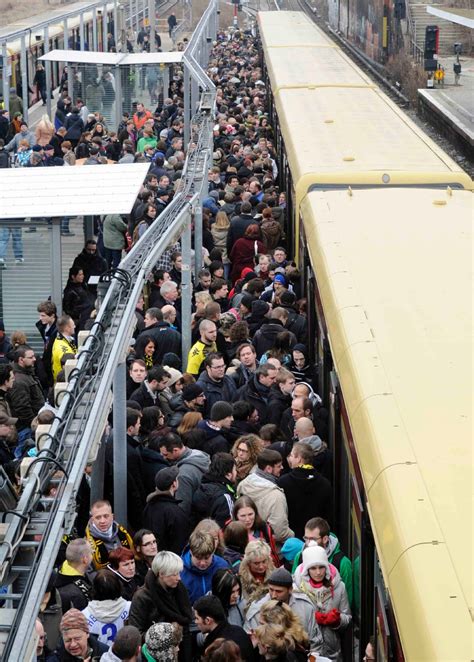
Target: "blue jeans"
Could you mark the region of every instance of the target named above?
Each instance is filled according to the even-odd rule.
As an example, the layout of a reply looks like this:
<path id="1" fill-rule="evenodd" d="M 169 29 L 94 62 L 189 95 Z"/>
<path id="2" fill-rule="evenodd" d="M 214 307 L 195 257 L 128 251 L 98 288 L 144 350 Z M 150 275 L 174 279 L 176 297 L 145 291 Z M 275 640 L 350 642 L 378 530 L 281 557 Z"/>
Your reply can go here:
<path id="1" fill-rule="evenodd" d="M 116 249 L 109 249 L 104 247 L 105 254 L 104 256 L 107 262 L 109 268 L 117 268 L 121 260 L 122 254 L 122 250 Z"/>
<path id="2" fill-rule="evenodd" d="M 0 231 L 0 259 L 4 259 L 6 254 L 9 240 L 11 233 L 15 259 L 23 259 L 22 231 L 19 227 L 4 226 Z"/>

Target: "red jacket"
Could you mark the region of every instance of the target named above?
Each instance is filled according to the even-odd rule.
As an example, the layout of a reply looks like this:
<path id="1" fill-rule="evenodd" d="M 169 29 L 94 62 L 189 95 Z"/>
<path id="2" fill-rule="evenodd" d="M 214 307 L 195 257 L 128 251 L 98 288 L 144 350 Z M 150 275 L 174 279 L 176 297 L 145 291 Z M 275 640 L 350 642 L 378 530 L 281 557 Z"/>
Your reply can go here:
<path id="1" fill-rule="evenodd" d="M 147 120 L 153 118 L 152 114 L 149 110 L 145 110 L 142 117 L 139 117 L 137 112 L 133 116 L 133 118 L 134 124 L 138 132 L 141 128 L 142 128 Z"/>
<path id="2" fill-rule="evenodd" d="M 239 279 L 242 271 L 245 267 L 254 268 L 254 258 L 256 254 L 265 253 L 265 245 L 259 240 L 254 240 L 243 237 L 237 240 L 233 246 L 229 257 L 232 263 L 231 280 L 234 282 Z"/>

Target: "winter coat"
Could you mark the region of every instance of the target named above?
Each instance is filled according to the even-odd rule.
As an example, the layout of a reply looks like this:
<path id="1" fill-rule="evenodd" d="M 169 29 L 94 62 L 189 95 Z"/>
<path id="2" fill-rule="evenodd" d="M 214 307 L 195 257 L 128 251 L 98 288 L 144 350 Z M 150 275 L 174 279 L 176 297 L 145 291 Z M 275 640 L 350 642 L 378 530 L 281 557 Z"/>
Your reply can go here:
<path id="1" fill-rule="evenodd" d="M 332 522 L 332 491 L 329 481 L 312 468 L 297 467 L 278 479 L 278 486 L 283 489 L 288 507 L 288 516 L 291 525 L 294 529 L 296 537 L 303 538 L 306 521 L 317 516 Z"/>
<path id="2" fill-rule="evenodd" d="M 259 330 L 254 334 L 253 343 L 259 361 L 262 355 L 273 347 L 276 339 L 277 335 L 283 331 L 288 330 L 279 320 L 272 319 L 261 326 Z M 293 333 L 290 332 L 290 346 L 293 347 L 296 343 L 296 338 Z"/>
<path id="3" fill-rule="evenodd" d="M 258 223 L 251 214 L 242 214 L 232 218 L 228 231 L 226 243 L 227 245 L 227 253 L 229 257 L 233 246 L 237 240 L 243 237 L 248 226 Z"/>
<path id="4" fill-rule="evenodd" d="M 314 616 L 314 607 L 312 602 L 304 593 L 296 592 L 291 592 L 288 605 L 299 619 L 310 640 L 310 651 L 319 653 L 322 651 L 323 641 L 321 630 Z M 259 600 L 252 603 L 247 610 L 244 626 L 245 631 L 249 633 L 257 628 L 260 624 L 259 619 L 259 615 L 262 608 L 271 598 L 269 592 Z"/>
<path id="5" fill-rule="evenodd" d="M 199 520 L 207 518 L 210 518 L 216 521 L 222 530 L 226 522 L 232 518 L 233 507 L 235 499 L 235 491 L 231 485 L 225 480 L 221 480 L 209 473 L 204 475 L 200 486 L 194 495 L 193 500 L 193 509 Z"/>
<path id="6" fill-rule="evenodd" d="M 208 417 L 214 403 L 220 401 L 232 402 L 237 391 L 235 383 L 231 377 L 224 374 L 224 378 L 218 382 L 211 380 L 206 371 L 202 371 L 196 383 L 203 389 L 206 398 L 204 416 Z"/>
<path id="7" fill-rule="evenodd" d="M 20 132 L 14 135 L 14 137 L 5 145 L 5 149 L 8 153 L 13 150 L 16 153 L 18 150 L 20 141 L 24 139 L 28 140 L 30 148 L 34 146 L 36 142 L 35 135 L 30 131 L 26 131 L 24 132 Z"/>
<path id="8" fill-rule="evenodd" d="M 99 641 L 110 646 L 114 641 L 119 630 L 124 626 L 129 614 L 131 602 L 121 597 L 115 600 L 92 600 L 82 612 L 87 619 L 90 633 L 98 637 Z"/>
<path id="9" fill-rule="evenodd" d="M 264 577 L 263 582 L 257 581 L 250 571 L 248 563 L 244 558 L 240 565 L 238 573 L 242 584 L 242 596 L 246 602 L 248 610 L 252 602 L 260 600 L 263 596 L 267 594 L 268 588 L 268 578 L 275 569 L 274 563 L 270 560 Z"/>
<path id="10" fill-rule="evenodd" d="M 73 607 L 80 610 L 85 609 L 92 595 L 92 585 L 87 575 L 82 575 L 75 570 L 66 560 L 62 565 L 58 573 L 55 575 L 56 587 L 60 595 L 62 608 L 62 613 L 64 613 Z"/>
<path id="11" fill-rule="evenodd" d="M 172 413 L 168 422 L 169 427 L 176 429 L 180 424 L 185 414 L 193 410 L 188 407 L 184 402 L 182 398 L 182 394 L 180 393 L 174 396 L 170 401 L 170 406 L 172 410 Z"/>
<path id="12" fill-rule="evenodd" d="M 70 141 L 75 142 L 79 140 L 81 136 L 85 129 L 83 121 L 78 113 L 70 113 L 66 118 L 64 125 L 67 131 L 63 139 Z"/>
<path id="13" fill-rule="evenodd" d="M 352 604 L 353 596 L 353 580 L 352 561 L 341 551 L 340 543 L 336 535 L 332 531 L 329 535 L 329 540 L 325 549 L 330 563 L 339 571 L 341 578 L 344 583 L 348 597 L 349 604 Z M 292 575 L 302 562 L 302 551 L 295 558 L 292 568 Z"/>
<path id="14" fill-rule="evenodd" d="M 196 600 L 210 592 L 212 587 L 212 579 L 217 570 L 222 569 L 228 569 L 228 563 L 221 557 L 214 553 L 210 566 L 203 571 L 193 565 L 191 559 L 191 553 L 188 547 L 181 556 L 184 566 L 181 576 L 181 580 L 187 589 L 191 603 L 194 604 Z"/>
<path id="15" fill-rule="evenodd" d="M 187 448 L 175 464 L 179 469 L 179 486 L 175 496 L 180 502 L 179 506 L 189 517 L 192 507 L 192 501 L 194 492 L 198 489 L 204 474 L 208 471 L 210 463 L 210 458 L 207 453 L 197 450 Z"/>
<path id="16" fill-rule="evenodd" d="M 211 227 L 211 232 L 214 243 L 214 247 L 220 250 L 222 254 L 222 262 L 227 265 L 230 262 L 227 251 L 227 243 L 228 228 L 216 228 L 214 223 Z"/>
<path id="17" fill-rule="evenodd" d="M 167 589 L 162 586 L 150 569 L 145 579 L 145 584 L 135 593 L 131 605 L 128 624 L 137 627 L 143 636 L 152 624 L 163 622 L 178 622 L 183 628 L 183 640 L 180 646 L 180 659 L 184 662 L 190 662 L 192 658 L 191 653 L 191 645 L 189 631 L 189 626 L 192 620 L 191 604 L 187 590 L 181 580 L 175 589 Z"/>
<path id="18" fill-rule="evenodd" d="M 41 118 L 36 126 L 35 132 L 36 144 L 43 146 L 43 147 L 51 143 L 51 140 L 54 134 L 54 126 L 49 122 Z"/>
<path id="19" fill-rule="evenodd" d="M 287 311 L 289 315 L 288 320 L 286 325 L 286 329 L 292 332 L 296 337 L 298 343 L 305 343 L 307 340 L 307 319 L 302 315 L 298 313 L 292 308 L 283 306 Z"/>
<path id="20" fill-rule="evenodd" d="M 100 254 L 98 250 L 94 255 L 87 253 L 84 248 L 81 253 L 77 255 L 73 263 L 73 267 L 77 267 L 83 270 L 84 274 L 84 283 L 87 284 L 90 276 L 99 276 L 108 270 L 107 262 Z M 87 285 L 91 291 L 95 291 L 97 289 L 92 290 L 91 286 Z"/>
<path id="21" fill-rule="evenodd" d="M 277 542 L 283 543 L 288 537 L 294 537 L 294 532 L 289 528 L 288 519 L 288 509 L 284 491 L 274 482 L 261 476 L 259 472 L 249 474 L 238 486 L 237 493 L 239 497 L 243 495 L 250 497 L 256 504 L 259 515 L 264 521 L 268 521 L 272 528 Z"/>
<path id="22" fill-rule="evenodd" d="M 318 588 L 313 587 L 310 583 L 308 574 L 305 570 L 302 563 L 294 573 L 295 591 L 303 593 L 309 597 L 313 604 L 316 612 L 328 613 L 333 609 L 339 609 L 341 621 L 337 628 L 324 625 L 320 626 L 323 638 L 322 655 L 338 662 L 342 662 L 340 635 L 351 623 L 352 617 L 346 590 L 339 573 L 333 565 L 329 564 L 331 587 L 322 586 Z"/>
<path id="23" fill-rule="evenodd" d="M 291 395 L 287 395 L 282 392 L 278 385 L 271 386 L 268 404 L 268 413 L 267 422 L 279 426 L 284 412 L 291 404 L 292 400 Z"/>
<path id="24" fill-rule="evenodd" d="M 95 301 L 94 295 L 90 292 L 84 283 L 80 283 L 68 282 L 64 290 L 63 297 L 63 308 L 64 312 L 71 316 L 75 322 L 78 330 L 82 330 L 92 311 L 94 309 Z"/>
<path id="25" fill-rule="evenodd" d="M 254 259 L 256 255 L 265 252 L 265 246 L 260 240 L 256 240 L 244 237 L 237 240 L 233 245 L 229 257 L 232 264 L 231 278 L 233 282 L 239 279 L 242 271 L 245 267 L 253 268 L 254 264 Z"/>
<path id="26" fill-rule="evenodd" d="M 169 464 L 159 452 L 144 445 L 140 445 L 139 450 L 142 460 L 142 475 L 145 492 L 148 495 L 154 491 L 155 487 L 155 477 L 158 471 L 166 467 L 169 467 Z"/>
<path id="27" fill-rule="evenodd" d="M 155 343 L 155 350 L 153 358 L 155 364 L 162 364 L 163 357 L 167 353 L 173 353 L 179 356 L 181 355 L 181 334 L 170 326 L 168 322 L 162 321 L 154 324 L 148 327 L 138 336 L 137 341 L 142 336 L 151 336 Z"/>
<path id="28" fill-rule="evenodd" d="M 207 648 L 218 639 L 222 638 L 227 641 L 231 641 L 235 642 L 240 650 L 241 655 L 241 659 L 250 662 L 255 658 L 254 649 L 250 638 L 243 628 L 237 625 L 233 625 L 226 621 L 218 624 L 216 628 L 207 634 L 205 641 L 205 648 Z"/>
<path id="29" fill-rule="evenodd" d="M 260 426 L 270 422 L 268 419 L 270 411 L 269 410 L 269 401 L 270 389 L 264 386 L 258 382 L 258 377 L 254 374 L 247 383 L 238 390 L 234 397 L 234 401 L 245 400 L 255 408 L 258 412 Z"/>
<path id="30" fill-rule="evenodd" d="M 155 491 L 148 495 L 144 513 L 144 525 L 153 532 L 158 542 L 159 549 L 173 552 L 177 554 L 181 554 L 188 540 L 191 531 L 189 518 L 185 512 L 180 508 L 181 501 L 172 496 L 169 492 L 159 492 Z"/>
<path id="31" fill-rule="evenodd" d="M 223 452 L 228 453 L 230 450 L 230 445 L 226 438 L 220 429 L 218 430 L 214 429 L 206 419 L 198 422 L 197 428 L 204 431 L 206 435 L 206 440 L 204 443 L 204 450 L 212 458 L 213 455 L 218 452 Z"/>
<path id="32" fill-rule="evenodd" d="M 106 569 L 116 575 L 120 583 L 121 589 L 121 597 L 126 601 L 131 601 L 135 592 L 143 583 L 148 567 L 142 577 L 138 572 L 138 567 L 141 562 L 140 560 L 135 560 L 136 568 L 136 573 L 133 577 L 129 579 L 125 577 L 109 564 Z"/>
<path id="33" fill-rule="evenodd" d="M 15 363 L 13 366 L 13 372 L 15 376 L 15 380 L 12 388 L 9 392 L 9 399 L 13 415 L 18 418 L 17 425 L 18 431 L 29 428 L 31 423 L 45 403 L 45 399 L 40 381 L 36 376 L 33 368 L 21 367 Z"/>
<path id="34" fill-rule="evenodd" d="M 142 409 L 146 407 L 159 406 L 159 399 L 158 392 L 155 392 L 156 397 L 154 399 L 145 383 L 146 380 L 140 384 L 130 397 L 130 399 L 136 402 L 140 405 Z"/>
<path id="35" fill-rule="evenodd" d="M 127 225 L 126 223 L 119 214 L 110 214 L 105 216 L 103 226 L 103 235 L 104 247 L 111 250 L 122 250 L 125 246 L 125 233 L 127 229 Z"/>

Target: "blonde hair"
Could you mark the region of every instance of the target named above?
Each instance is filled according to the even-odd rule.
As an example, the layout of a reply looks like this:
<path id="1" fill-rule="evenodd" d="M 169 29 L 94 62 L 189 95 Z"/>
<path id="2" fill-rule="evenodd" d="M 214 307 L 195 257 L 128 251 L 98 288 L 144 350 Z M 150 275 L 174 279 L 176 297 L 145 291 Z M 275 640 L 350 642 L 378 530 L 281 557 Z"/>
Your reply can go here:
<path id="1" fill-rule="evenodd" d="M 206 558 L 214 554 L 216 546 L 213 536 L 209 533 L 202 531 L 198 531 L 194 530 L 189 539 L 189 544 L 192 555 L 199 559 Z"/>
<path id="2" fill-rule="evenodd" d="M 256 628 L 254 633 L 258 643 L 266 648 L 266 654 L 277 657 L 290 650 L 294 650 L 295 646 L 295 642 L 289 633 L 287 633 L 282 625 L 266 624 Z"/>
<path id="3" fill-rule="evenodd" d="M 205 518 L 198 523 L 193 531 L 196 532 L 209 534 L 213 537 L 215 544 L 215 553 L 222 555 L 224 551 L 224 547 L 221 538 L 221 528 L 216 521 L 210 518 Z"/>
<path id="4" fill-rule="evenodd" d="M 208 291 L 200 291 L 195 293 L 195 301 L 198 302 L 198 301 L 205 305 L 213 301 L 212 297 L 209 293 Z"/>
<path id="5" fill-rule="evenodd" d="M 305 631 L 299 618 L 291 608 L 286 604 L 280 601 L 274 600 L 270 600 L 263 605 L 260 611 L 260 618 L 263 625 L 279 625 L 299 644 L 305 648 L 309 646 L 309 638 L 307 632 Z"/>
<path id="6" fill-rule="evenodd" d="M 202 414 L 198 412 L 193 412 L 191 411 L 184 414 L 180 424 L 177 429 L 177 434 L 181 435 L 197 427 L 197 425 L 203 418 Z"/>
<path id="7" fill-rule="evenodd" d="M 215 223 L 214 224 L 214 228 L 219 229 L 228 229 L 230 226 L 230 222 L 226 212 L 222 211 L 218 211 L 216 215 Z"/>
<path id="8" fill-rule="evenodd" d="M 257 558 L 264 556 L 271 560 L 271 551 L 270 547 L 266 541 L 262 540 L 255 540 L 250 542 L 249 542 L 245 549 L 244 560 L 245 562 L 253 561 Z"/>

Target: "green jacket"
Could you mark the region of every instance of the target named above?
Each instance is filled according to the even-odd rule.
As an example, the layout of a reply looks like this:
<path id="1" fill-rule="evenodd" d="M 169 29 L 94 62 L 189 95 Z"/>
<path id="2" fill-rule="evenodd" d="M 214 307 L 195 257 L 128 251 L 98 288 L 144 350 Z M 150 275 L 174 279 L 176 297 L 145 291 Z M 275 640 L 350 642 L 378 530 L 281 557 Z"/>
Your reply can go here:
<path id="1" fill-rule="evenodd" d="M 329 562 L 336 567 L 340 574 L 341 578 L 345 585 L 346 590 L 350 606 L 353 607 L 353 573 L 351 560 L 341 552 L 340 544 L 336 535 L 330 532 L 330 540 L 327 551 Z M 294 559 L 292 570 L 292 574 L 294 574 L 297 568 L 302 562 L 302 551 Z"/>

